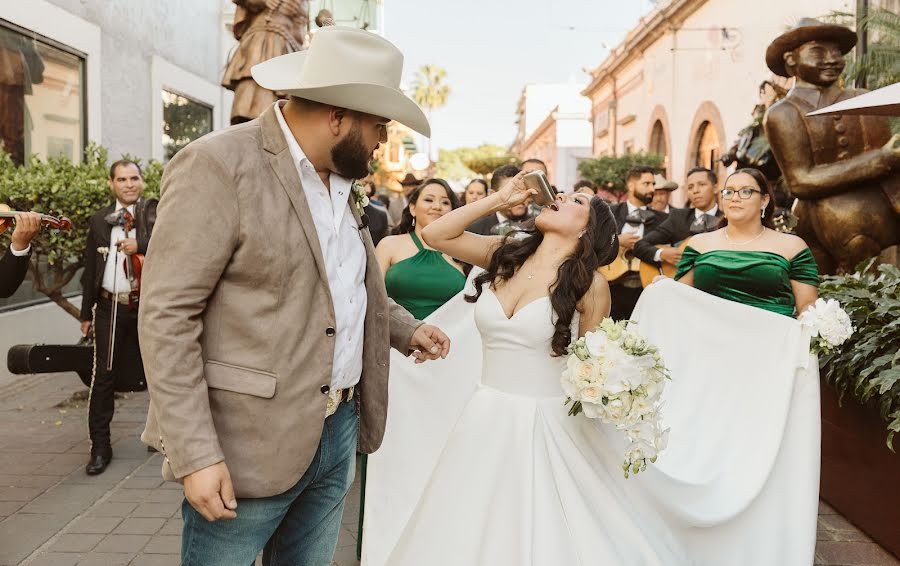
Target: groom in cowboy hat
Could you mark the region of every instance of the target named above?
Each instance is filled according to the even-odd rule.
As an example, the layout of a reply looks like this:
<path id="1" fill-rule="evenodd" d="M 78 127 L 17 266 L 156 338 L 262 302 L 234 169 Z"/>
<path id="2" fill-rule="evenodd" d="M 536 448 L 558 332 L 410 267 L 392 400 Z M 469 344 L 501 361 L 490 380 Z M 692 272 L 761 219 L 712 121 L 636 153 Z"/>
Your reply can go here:
<path id="1" fill-rule="evenodd" d="M 356 450 L 369 453 L 380 447 L 387 409 L 389 347 L 415 355 L 418 362 L 447 356 L 450 341 L 438 328 L 420 323 L 387 297 L 362 209 L 365 195 L 352 181 L 366 176 L 373 151 L 385 140 L 388 121 L 396 120 L 427 136 L 431 129 L 421 109 L 398 89 L 404 56 L 381 36 L 357 29 L 330 27 L 319 30 L 309 50 L 271 59 L 252 68 L 253 78 L 264 88 L 292 95 L 288 101 L 278 101 L 255 120 L 210 134 L 181 150 L 166 167 L 156 225 L 143 274 L 140 337 L 151 401 L 143 441 L 164 454 L 163 477 L 184 483 L 182 563 L 188 565 L 247 566 L 262 550 L 264 565 L 330 566 L 340 527 L 344 498 L 354 478 Z"/>

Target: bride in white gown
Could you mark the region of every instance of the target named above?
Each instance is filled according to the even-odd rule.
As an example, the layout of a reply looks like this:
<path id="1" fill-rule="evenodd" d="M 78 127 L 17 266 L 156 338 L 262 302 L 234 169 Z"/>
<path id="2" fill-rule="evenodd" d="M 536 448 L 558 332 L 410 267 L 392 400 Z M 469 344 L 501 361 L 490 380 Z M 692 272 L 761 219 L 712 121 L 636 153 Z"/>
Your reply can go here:
<path id="1" fill-rule="evenodd" d="M 369 459 L 363 561 L 365 566 L 496 566 L 641 565 L 790 566 L 811 564 L 815 536 L 818 442 L 817 376 L 807 354 L 796 354 L 805 337 L 794 320 L 726 301 L 672 282 L 652 286 L 636 312 L 637 319 L 650 312 L 664 313 L 640 328 L 663 352 L 675 378 L 667 391 L 666 424 L 672 427 L 670 447 L 648 471 L 626 480 L 622 472 L 622 442 L 618 432 L 582 417 L 568 417 L 559 382 L 565 358 L 560 356 L 571 339 L 595 327 L 609 311 L 609 287 L 595 269 L 617 255 L 616 224 L 605 202 L 582 195 L 564 196 L 538 216 L 536 233 L 508 241 L 463 233 L 471 221 L 531 196 L 518 177 L 492 196 L 454 211 L 429 226 L 424 235 L 429 245 L 486 270 L 469 291 L 478 297 L 473 309 L 460 295 L 433 315 L 455 341 L 449 360 L 423 371 L 400 359 L 392 359 L 391 399 L 385 445 Z M 740 317 L 741 323 L 727 339 L 727 345 L 765 337 L 770 362 L 757 363 L 750 375 L 740 364 L 743 353 L 760 358 L 752 349 L 734 347 L 725 373 L 723 352 L 701 361 L 684 350 L 684 327 L 666 321 L 711 305 L 719 317 Z M 721 329 L 690 328 L 695 340 L 721 340 Z M 681 379 L 682 374 L 697 373 L 722 377 L 716 382 Z"/>

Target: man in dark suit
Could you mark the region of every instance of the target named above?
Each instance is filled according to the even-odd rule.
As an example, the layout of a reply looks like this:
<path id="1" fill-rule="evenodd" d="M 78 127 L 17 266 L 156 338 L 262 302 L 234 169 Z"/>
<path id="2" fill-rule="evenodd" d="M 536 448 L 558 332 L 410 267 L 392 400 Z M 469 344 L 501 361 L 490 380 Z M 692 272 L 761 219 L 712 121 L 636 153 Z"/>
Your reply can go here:
<path id="1" fill-rule="evenodd" d="M 387 208 L 378 198 L 377 188 L 373 180 L 369 180 L 364 181 L 365 194 L 369 199 L 369 203 L 364 208 L 364 212 L 369 230 L 373 241 L 373 246 L 377 246 L 381 239 L 387 235 L 390 223 L 389 220 L 389 212 Z"/>
<path id="2" fill-rule="evenodd" d="M 93 331 L 95 342 L 94 372 L 89 400 L 88 420 L 91 443 L 91 456 L 85 470 L 89 476 L 104 472 L 112 457 L 110 425 L 114 412 L 115 375 L 127 367 L 142 367 L 137 332 L 138 310 L 128 303 L 131 286 L 124 267 L 126 258 L 132 255 L 146 253 L 156 215 L 157 200 L 145 200 L 141 198 L 144 185 L 139 165 L 127 160 L 121 160 L 113 164 L 110 170 L 109 185 L 116 199 L 115 203 L 100 210 L 91 217 L 82 278 L 83 297 L 80 317 L 82 334 L 86 336 Z M 113 363 L 112 371 L 107 370 L 110 343 L 112 343 Z M 110 342 L 110 333 L 115 302 L 115 337 Z M 124 222 L 130 217 L 134 226 L 127 234 L 124 229 Z"/>
<path id="3" fill-rule="evenodd" d="M 0 260 L 0 298 L 6 298 L 12 295 L 22 283 L 27 272 L 31 256 L 31 241 L 35 235 L 39 233 L 41 225 L 41 215 L 36 213 L 21 213 L 14 219 L 15 227 L 11 236 L 11 243 L 10 248 Z"/>
<path id="4" fill-rule="evenodd" d="M 638 166 L 629 171 L 626 177 L 628 196 L 627 201 L 610 205 L 619 229 L 619 237 L 620 253 L 631 254 L 636 243 L 665 220 L 666 215 L 649 207 L 655 193 L 655 181 L 653 168 L 644 166 Z M 642 291 L 639 273 L 631 272 L 610 283 L 611 307 L 610 317 L 616 320 L 628 320 Z"/>
<path id="5" fill-rule="evenodd" d="M 373 241 L 373 245 L 377 246 L 380 241 L 387 235 L 388 229 L 388 215 L 383 208 L 370 204 L 364 207 L 364 212 L 368 220 L 368 226 Z"/>
<path id="6" fill-rule="evenodd" d="M 634 245 L 634 254 L 643 261 L 659 266 L 663 263 L 675 266 L 680 261 L 682 253 L 677 247 L 680 243 L 694 235 L 716 229 L 721 221 L 722 213 L 717 205 L 718 189 L 717 175 L 711 170 L 701 167 L 695 167 L 687 173 L 687 193 L 692 206 L 690 208 L 678 209 L 673 208 L 668 218 L 656 228 L 648 233 Z M 670 248 L 656 248 L 661 245 L 674 246 Z"/>
<path id="7" fill-rule="evenodd" d="M 466 231 L 482 235 L 504 235 L 513 230 L 521 228 L 528 221 L 533 219 L 535 215 L 531 211 L 530 207 L 525 203 L 504 211 L 481 218 L 468 227 Z M 514 177 L 520 172 L 519 168 L 513 165 L 505 165 L 496 169 L 492 174 L 490 185 L 490 193 L 495 192 L 500 189 L 507 179 Z"/>

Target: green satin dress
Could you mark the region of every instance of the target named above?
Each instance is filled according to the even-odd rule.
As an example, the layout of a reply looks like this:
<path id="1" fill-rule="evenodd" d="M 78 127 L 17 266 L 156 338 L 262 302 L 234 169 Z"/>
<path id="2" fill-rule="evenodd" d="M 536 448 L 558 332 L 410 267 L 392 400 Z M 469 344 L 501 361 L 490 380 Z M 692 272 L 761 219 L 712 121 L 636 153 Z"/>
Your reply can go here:
<path id="1" fill-rule="evenodd" d="M 418 320 L 422 320 L 464 289 L 466 278 L 463 273 L 448 263 L 441 252 L 425 248 L 413 231 L 409 234 L 419 251 L 413 256 L 391 266 L 385 275 L 385 286 L 389 297 L 407 310 Z"/>
<path id="2" fill-rule="evenodd" d="M 818 287 L 819 280 L 816 262 L 809 248 L 804 249 L 789 260 L 776 253 L 759 251 L 715 250 L 701 253 L 689 246 L 684 251 L 677 268 L 675 279 L 679 279 L 693 269 L 694 287 L 719 297 L 787 316 L 795 316 L 795 299 L 791 285 L 792 280 Z"/>

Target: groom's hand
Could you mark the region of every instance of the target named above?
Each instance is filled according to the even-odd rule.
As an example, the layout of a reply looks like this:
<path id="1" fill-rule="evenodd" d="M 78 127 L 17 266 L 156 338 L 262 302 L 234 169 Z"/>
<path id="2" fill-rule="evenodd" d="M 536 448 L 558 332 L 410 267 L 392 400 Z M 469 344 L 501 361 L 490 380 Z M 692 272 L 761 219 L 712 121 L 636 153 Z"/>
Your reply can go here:
<path id="1" fill-rule="evenodd" d="M 222 519 L 234 519 L 237 515 L 235 511 L 237 504 L 229 472 L 224 461 L 184 476 L 184 490 L 185 496 L 194 509 L 210 522 Z"/>
<path id="2" fill-rule="evenodd" d="M 411 341 L 410 348 L 413 352 L 417 364 L 423 363 L 428 360 L 436 360 L 440 358 L 446 358 L 449 352 L 450 346 L 450 340 L 441 330 L 434 326 L 426 324 L 423 324 L 416 329 Z"/>

